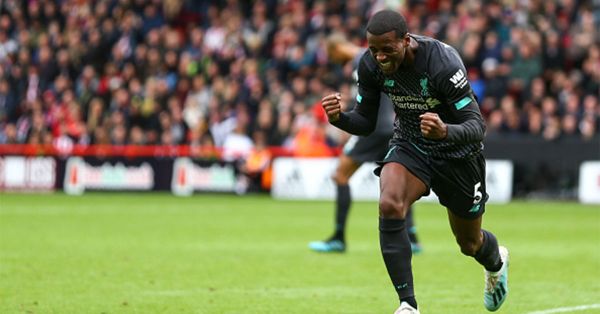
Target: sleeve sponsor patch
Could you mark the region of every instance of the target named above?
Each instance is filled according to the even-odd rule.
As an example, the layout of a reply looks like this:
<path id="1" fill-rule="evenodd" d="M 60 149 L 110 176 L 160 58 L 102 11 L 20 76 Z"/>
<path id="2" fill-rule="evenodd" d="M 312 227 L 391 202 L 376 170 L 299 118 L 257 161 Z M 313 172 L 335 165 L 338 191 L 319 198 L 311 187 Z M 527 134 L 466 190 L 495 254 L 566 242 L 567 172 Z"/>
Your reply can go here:
<path id="1" fill-rule="evenodd" d="M 449 79 L 452 84 L 454 84 L 454 85 L 455 88 L 460 89 L 464 87 L 467 83 L 468 82 L 465 73 L 461 70 L 463 69 L 460 69 Z"/>

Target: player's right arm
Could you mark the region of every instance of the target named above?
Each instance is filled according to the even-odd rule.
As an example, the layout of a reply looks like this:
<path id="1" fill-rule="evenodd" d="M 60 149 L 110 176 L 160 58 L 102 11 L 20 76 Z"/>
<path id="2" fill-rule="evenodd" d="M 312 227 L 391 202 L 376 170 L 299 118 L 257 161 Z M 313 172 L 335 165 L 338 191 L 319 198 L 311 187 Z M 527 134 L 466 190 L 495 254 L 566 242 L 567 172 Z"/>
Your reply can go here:
<path id="1" fill-rule="evenodd" d="M 369 69 L 365 62 L 364 55 L 359 64 L 358 71 L 358 93 L 356 99 L 356 104 L 351 112 L 341 112 L 341 95 L 336 93 L 325 96 L 322 100 L 322 105 L 328 117 L 329 122 L 333 125 L 349 133 L 356 135 L 369 135 L 374 131 L 377 122 L 380 99 L 380 91 L 375 82 L 369 79 L 371 77 Z"/>
<path id="2" fill-rule="evenodd" d="M 444 139 L 451 142 L 460 143 L 468 143 L 481 142 L 485 134 L 485 123 L 480 111 L 479 106 L 468 81 L 467 76 L 467 71 L 457 51 L 451 47 L 443 44 L 441 52 L 437 57 L 433 59 L 437 64 L 434 68 L 438 71 L 432 71 L 433 83 L 436 88 L 444 97 L 444 102 L 448 104 L 453 121 L 443 121 L 434 113 L 427 113 L 421 116 L 421 129 L 424 136 L 431 139 Z"/>

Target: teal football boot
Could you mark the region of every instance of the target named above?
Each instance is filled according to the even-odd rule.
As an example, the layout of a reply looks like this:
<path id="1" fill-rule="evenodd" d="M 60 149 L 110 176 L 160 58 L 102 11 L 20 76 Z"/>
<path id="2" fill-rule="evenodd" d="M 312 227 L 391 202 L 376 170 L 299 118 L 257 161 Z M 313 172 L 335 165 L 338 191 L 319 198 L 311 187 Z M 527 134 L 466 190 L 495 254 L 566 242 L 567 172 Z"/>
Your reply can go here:
<path id="1" fill-rule="evenodd" d="M 485 276 L 486 286 L 484 292 L 484 305 L 487 310 L 492 311 L 498 310 L 506 299 L 509 291 L 508 288 L 509 253 L 506 247 L 500 246 L 499 249 L 501 259 L 503 264 L 500 270 L 496 272 L 485 271 Z"/>
<path id="2" fill-rule="evenodd" d="M 309 243 L 309 248 L 314 251 L 321 252 L 335 252 L 340 253 L 345 251 L 346 247 L 345 243 L 340 240 L 334 239 L 330 240 L 324 241 L 317 241 Z"/>

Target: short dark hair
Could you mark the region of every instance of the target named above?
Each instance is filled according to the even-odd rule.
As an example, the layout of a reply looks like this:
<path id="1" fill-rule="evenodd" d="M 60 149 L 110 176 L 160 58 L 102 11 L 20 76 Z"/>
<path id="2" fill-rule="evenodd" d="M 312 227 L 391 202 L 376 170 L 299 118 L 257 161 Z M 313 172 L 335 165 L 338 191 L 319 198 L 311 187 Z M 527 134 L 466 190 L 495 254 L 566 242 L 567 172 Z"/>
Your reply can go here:
<path id="1" fill-rule="evenodd" d="M 368 21 L 366 30 L 370 33 L 374 35 L 381 35 L 391 31 L 395 31 L 397 38 L 402 38 L 408 31 L 407 24 L 405 18 L 399 13 L 393 10 L 385 9 L 374 14 Z"/>

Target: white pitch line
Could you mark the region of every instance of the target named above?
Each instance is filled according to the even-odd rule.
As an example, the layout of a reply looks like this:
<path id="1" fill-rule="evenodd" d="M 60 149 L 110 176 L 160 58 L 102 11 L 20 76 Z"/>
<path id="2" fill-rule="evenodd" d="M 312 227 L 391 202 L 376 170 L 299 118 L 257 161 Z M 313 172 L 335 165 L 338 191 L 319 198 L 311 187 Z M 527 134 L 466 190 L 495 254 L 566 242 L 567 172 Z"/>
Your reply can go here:
<path id="1" fill-rule="evenodd" d="M 567 307 L 557 308 L 539 311 L 529 312 L 526 314 L 544 314 L 561 313 L 579 311 L 590 309 L 600 309 L 600 304 L 591 304 L 587 305 L 583 305 L 571 307 Z"/>

